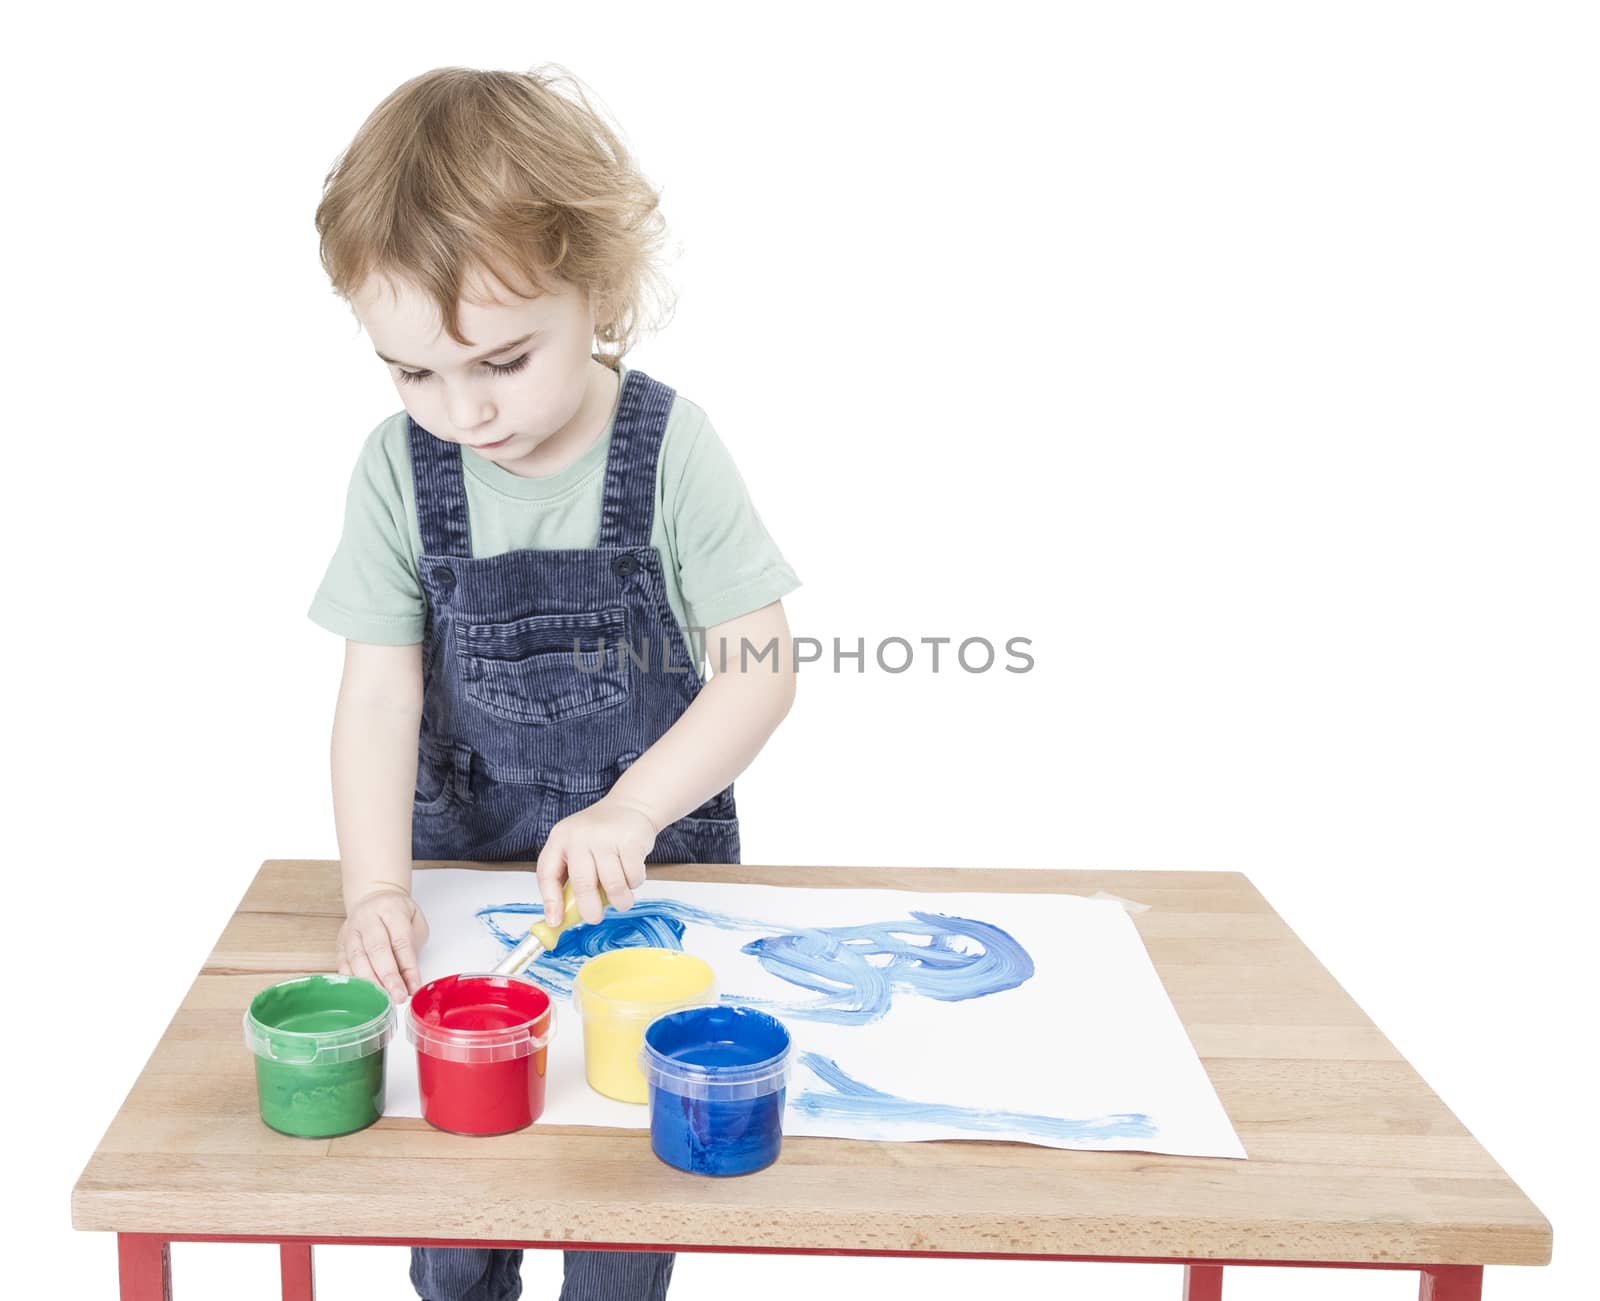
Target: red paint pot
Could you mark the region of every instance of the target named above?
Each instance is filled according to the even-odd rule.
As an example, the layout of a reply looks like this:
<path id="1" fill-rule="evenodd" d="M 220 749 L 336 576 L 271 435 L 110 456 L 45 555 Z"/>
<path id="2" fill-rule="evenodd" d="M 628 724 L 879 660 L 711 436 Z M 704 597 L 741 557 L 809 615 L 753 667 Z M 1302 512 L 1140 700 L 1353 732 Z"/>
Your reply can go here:
<path id="1" fill-rule="evenodd" d="M 553 1009 L 546 993 L 528 980 L 513 976 L 467 974 L 443 977 L 423 985 L 411 998 L 406 1021 L 408 1038 L 416 1045 L 422 1116 L 435 1127 L 458 1134 L 491 1135 L 516 1131 L 536 1121 L 544 1109 L 547 1048 L 553 1024 Z"/>

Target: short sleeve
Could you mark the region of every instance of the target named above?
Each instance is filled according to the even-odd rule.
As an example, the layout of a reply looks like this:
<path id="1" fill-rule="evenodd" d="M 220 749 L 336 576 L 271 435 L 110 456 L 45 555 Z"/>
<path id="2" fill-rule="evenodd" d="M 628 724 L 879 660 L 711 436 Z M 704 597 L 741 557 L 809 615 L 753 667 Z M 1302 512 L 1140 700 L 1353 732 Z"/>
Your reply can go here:
<path id="1" fill-rule="evenodd" d="M 690 416 L 681 445 L 664 449 L 664 503 L 668 513 L 667 528 L 678 570 L 678 583 L 690 624 L 704 630 L 768 605 L 802 584 L 765 528 L 734 461 L 703 411 L 689 403 Z"/>
<path id="2" fill-rule="evenodd" d="M 415 644 L 422 639 L 426 608 L 416 566 L 403 476 L 410 476 L 409 458 L 403 442 L 396 443 L 388 420 L 372 432 L 364 446 L 349 482 L 342 535 L 307 615 L 319 625 L 352 640 L 385 645 Z"/>

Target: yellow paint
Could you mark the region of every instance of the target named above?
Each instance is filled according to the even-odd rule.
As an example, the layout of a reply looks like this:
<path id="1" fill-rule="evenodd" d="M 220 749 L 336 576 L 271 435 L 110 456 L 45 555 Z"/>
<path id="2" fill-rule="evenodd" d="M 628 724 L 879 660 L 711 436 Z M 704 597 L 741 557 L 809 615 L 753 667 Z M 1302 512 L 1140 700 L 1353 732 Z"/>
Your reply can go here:
<path id="1" fill-rule="evenodd" d="M 591 959 L 578 972 L 574 996 L 582 1017 L 586 1075 L 589 1085 L 603 1095 L 630 1103 L 647 1103 L 648 1089 L 638 1061 L 646 1026 L 656 1017 L 677 1008 L 715 1001 L 715 976 L 710 966 L 699 958 L 675 950 L 635 947 L 614 950 Z"/>

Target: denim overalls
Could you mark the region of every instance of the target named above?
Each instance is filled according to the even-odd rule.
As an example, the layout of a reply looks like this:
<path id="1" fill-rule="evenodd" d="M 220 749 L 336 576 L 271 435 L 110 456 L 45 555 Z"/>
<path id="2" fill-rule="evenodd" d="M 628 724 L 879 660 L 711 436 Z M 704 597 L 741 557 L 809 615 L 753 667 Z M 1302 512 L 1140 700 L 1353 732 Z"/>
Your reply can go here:
<path id="1" fill-rule="evenodd" d="M 666 597 L 658 551 L 650 544 L 660 448 L 675 390 L 631 369 L 620 391 L 606 467 L 598 545 L 591 549 L 525 549 L 485 558 L 472 557 L 461 449 L 407 421 L 422 551 L 418 565 L 427 605 L 422 649 L 424 689 L 413 822 L 414 859 L 533 862 L 556 822 L 594 803 L 677 719 L 703 686 Z M 473 1248 L 417 1248 L 412 1251 L 411 1281 L 426 1301 L 509 1301 L 520 1294 L 520 1251 Z M 666 1292 L 674 1258 L 671 1253 L 567 1251 L 562 1301 L 658 1301 Z M 691 813 L 661 830 L 645 863 L 740 862 L 738 825 L 731 783 Z"/>

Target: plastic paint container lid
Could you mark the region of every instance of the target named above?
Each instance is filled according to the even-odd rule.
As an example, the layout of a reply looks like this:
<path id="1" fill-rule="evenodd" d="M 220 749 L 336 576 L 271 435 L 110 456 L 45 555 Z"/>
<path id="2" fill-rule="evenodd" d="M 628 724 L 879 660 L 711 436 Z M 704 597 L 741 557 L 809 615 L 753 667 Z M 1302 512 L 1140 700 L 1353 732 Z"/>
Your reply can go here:
<path id="1" fill-rule="evenodd" d="M 702 959 L 677 950 L 646 947 L 628 947 L 609 951 L 588 960 L 580 970 L 573 986 L 572 1005 L 585 1018 L 600 1017 L 641 1023 L 641 1027 L 668 1011 L 691 1005 L 714 1004 L 717 999 L 714 970 Z"/>
<path id="2" fill-rule="evenodd" d="M 322 1065 L 350 1061 L 382 1051 L 392 1035 L 395 1019 L 393 1006 L 386 992 L 371 982 L 352 976 L 318 974 L 284 981 L 264 989 L 254 997 L 243 1017 L 244 1041 L 258 1058 L 294 1065 Z"/>
<path id="3" fill-rule="evenodd" d="M 712 1101 L 733 1101 L 761 1097 L 787 1087 L 794 1048 L 787 1028 L 774 1016 L 754 1008 L 732 1006 L 686 1008 L 658 1017 L 646 1029 L 639 1062 L 649 1086 L 681 1096 Z"/>
<path id="4" fill-rule="evenodd" d="M 469 973 L 438 978 L 419 988 L 411 999 L 406 1020 L 406 1035 L 422 1054 L 455 1062 L 499 1062 L 530 1056 L 547 1046 L 554 1031 L 554 1009 L 546 992 L 527 978 L 489 973 Z"/>

